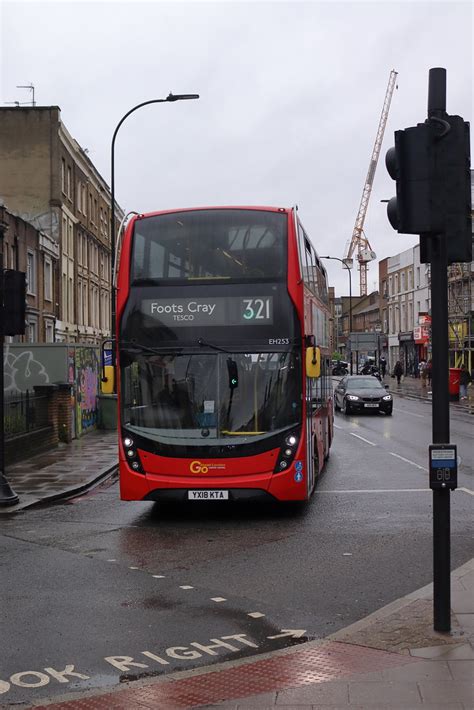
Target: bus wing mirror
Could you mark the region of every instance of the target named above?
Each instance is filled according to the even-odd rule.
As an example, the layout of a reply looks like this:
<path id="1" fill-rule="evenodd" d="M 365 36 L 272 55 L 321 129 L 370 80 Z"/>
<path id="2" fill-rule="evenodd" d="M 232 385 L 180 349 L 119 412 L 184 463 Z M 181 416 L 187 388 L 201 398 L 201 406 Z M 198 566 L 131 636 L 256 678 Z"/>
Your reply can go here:
<path id="1" fill-rule="evenodd" d="M 315 346 L 311 346 L 306 349 L 306 373 L 307 377 L 314 378 L 319 378 L 321 375 L 321 355 L 320 348 Z"/>

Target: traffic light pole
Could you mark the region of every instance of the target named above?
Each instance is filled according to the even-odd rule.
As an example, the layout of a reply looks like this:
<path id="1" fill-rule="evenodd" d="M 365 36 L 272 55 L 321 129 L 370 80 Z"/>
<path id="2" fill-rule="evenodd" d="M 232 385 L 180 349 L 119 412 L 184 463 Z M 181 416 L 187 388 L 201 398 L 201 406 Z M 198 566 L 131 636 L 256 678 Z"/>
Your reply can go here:
<path id="1" fill-rule="evenodd" d="M 457 446 L 450 443 L 449 397 L 448 287 L 448 263 L 470 263 L 472 259 L 472 220 L 470 154 L 470 126 L 461 116 L 447 114 L 446 108 L 446 69 L 433 67 L 429 73 L 428 102 L 428 116 L 425 122 L 395 132 L 395 145 L 386 154 L 387 171 L 396 182 L 397 195 L 388 201 L 387 212 L 391 226 L 401 234 L 415 234 L 420 236 L 420 262 L 431 264 L 432 368 L 432 443 L 429 447 L 429 481 L 433 494 L 433 569 L 434 629 L 439 632 L 451 631 L 450 554 L 450 492 L 457 488 Z"/>
<path id="2" fill-rule="evenodd" d="M 445 233 L 428 236 L 430 245 L 432 338 L 432 444 L 448 444 L 450 440 L 449 399 L 448 375 L 449 371 L 448 330 L 448 313 L 447 242 Z M 434 631 L 447 632 L 451 631 L 450 546 L 450 488 L 433 488 L 433 593 Z M 446 113 L 446 71 L 442 69 L 431 69 L 429 75 L 428 106 L 428 119 L 443 120 Z"/>
<path id="3" fill-rule="evenodd" d="M 447 262 L 447 251 L 445 235 L 437 235 L 430 238 L 431 254 L 431 297 L 432 331 L 432 444 L 448 444 L 450 439 L 449 404 L 448 370 L 449 364 L 448 339 Z M 447 632 L 451 631 L 450 556 L 450 488 L 433 488 L 433 578 L 434 630 L 440 632 Z"/>
<path id="4" fill-rule="evenodd" d="M 13 490 L 7 480 L 5 474 L 5 447 L 4 424 L 4 325 L 5 321 L 4 302 L 4 281 L 3 246 L 4 232 L 6 225 L 0 223 L 0 349 L 2 360 L 0 370 L 0 474 L 0 506 L 4 506 L 15 505 L 19 500 L 18 496 Z"/>

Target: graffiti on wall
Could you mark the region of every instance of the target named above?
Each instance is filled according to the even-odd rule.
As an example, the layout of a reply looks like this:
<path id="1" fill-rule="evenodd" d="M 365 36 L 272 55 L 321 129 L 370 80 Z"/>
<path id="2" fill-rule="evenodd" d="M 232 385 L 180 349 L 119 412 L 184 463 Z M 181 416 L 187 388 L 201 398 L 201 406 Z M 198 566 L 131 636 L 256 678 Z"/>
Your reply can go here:
<path id="1" fill-rule="evenodd" d="M 76 395 L 76 418 L 77 436 L 80 436 L 83 432 L 96 425 L 97 421 L 97 403 L 99 387 L 99 366 L 97 349 L 92 348 L 83 347 L 75 349 L 75 373 Z"/>
<path id="2" fill-rule="evenodd" d="M 4 392 L 20 392 L 33 391 L 34 385 L 50 384 L 50 377 L 44 364 L 36 358 L 31 350 L 16 351 L 12 351 L 7 343 L 4 350 Z"/>

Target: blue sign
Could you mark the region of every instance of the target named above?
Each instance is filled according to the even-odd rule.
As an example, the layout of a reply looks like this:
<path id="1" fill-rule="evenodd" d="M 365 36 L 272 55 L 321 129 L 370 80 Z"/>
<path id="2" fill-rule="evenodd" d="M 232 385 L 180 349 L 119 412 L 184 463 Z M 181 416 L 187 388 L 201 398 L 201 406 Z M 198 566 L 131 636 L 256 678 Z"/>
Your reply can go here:
<path id="1" fill-rule="evenodd" d="M 112 351 L 110 350 L 104 350 L 103 353 L 103 362 L 104 366 L 108 366 L 112 365 Z"/>
<path id="2" fill-rule="evenodd" d="M 303 469 L 303 462 L 299 460 L 295 461 L 295 469 L 298 471 L 302 471 Z"/>
<path id="3" fill-rule="evenodd" d="M 303 481 L 303 474 L 301 470 L 299 470 L 295 472 L 294 477 L 295 482 L 300 483 Z"/>

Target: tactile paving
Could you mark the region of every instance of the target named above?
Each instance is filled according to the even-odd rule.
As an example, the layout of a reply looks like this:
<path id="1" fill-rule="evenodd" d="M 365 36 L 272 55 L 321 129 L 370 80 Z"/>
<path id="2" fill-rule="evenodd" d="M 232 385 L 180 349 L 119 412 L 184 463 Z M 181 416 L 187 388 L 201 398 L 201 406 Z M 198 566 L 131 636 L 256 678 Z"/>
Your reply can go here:
<path id="1" fill-rule="evenodd" d="M 123 710 L 133 708 L 152 708 L 156 710 L 170 710 L 187 709 L 234 699 L 350 677 L 355 674 L 364 673 L 415 662 L 411 657 L 354 645 L 328 641 L 308 648 L 298 649 L 289 653 L 259 660 L 254 660 L 220 670 L 211 671 L 180 679 L 162 678 L 148 684 L 84 698 L 37 707 L 36 710 L 51 708 L 58 710 Z"/>

